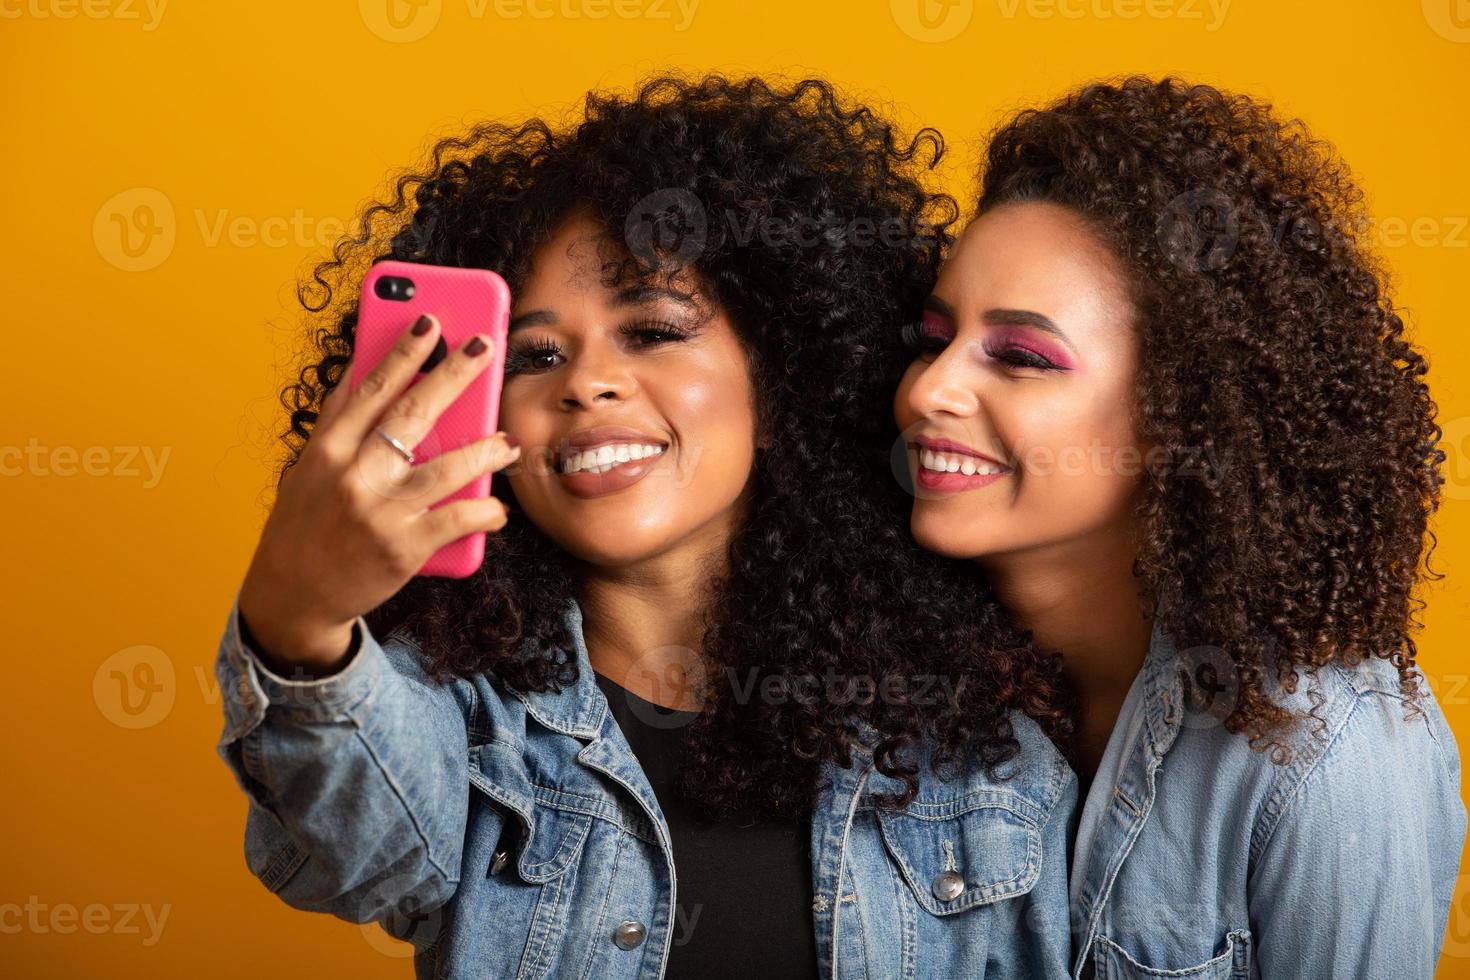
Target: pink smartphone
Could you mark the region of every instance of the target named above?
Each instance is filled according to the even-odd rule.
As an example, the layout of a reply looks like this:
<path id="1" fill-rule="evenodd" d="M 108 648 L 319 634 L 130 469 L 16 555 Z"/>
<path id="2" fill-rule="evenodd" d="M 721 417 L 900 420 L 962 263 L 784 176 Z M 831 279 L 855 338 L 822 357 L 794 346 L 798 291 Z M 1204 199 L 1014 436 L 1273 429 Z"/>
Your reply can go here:
<path id="1" fill-rule="evenodd" d="M 418 383 L 433 366 L 477 332 L 493 338 L 492 364 L 480 371 L 413 449 L 416 465 L 495 433 L 504 371 L 504 357 L 511 296 L 506 282 L 493 271 L 384 260 L 373 265 L 363 282 L 355 340 L 353 378 L 354 388 L 422 313 L 432 314 L 441 324 L 439 343 L 408 387 Z M 428 559 L 417 575 L 466 578 L 477 570 L 484 559 L 485 533 L 475 532 L 444 546 Z M 452 500 L 488 497 L 492 476 L 486 473 L 432 506 L 437 507 Z"/>

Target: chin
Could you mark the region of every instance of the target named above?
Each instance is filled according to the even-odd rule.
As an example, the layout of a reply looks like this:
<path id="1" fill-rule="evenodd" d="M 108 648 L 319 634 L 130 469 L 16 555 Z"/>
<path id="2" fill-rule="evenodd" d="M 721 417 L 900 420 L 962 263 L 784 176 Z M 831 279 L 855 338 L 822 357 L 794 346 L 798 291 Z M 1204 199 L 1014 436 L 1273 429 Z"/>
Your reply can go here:
<path id="1" fill-rule="evenodd" d="M 916 511 L 911 521 L 911 534 L 918 545 L 926 550 L 953 559 L 967 559 L 975 557 L 980 550 L 949 526 L 954 522 L 921 518 Z"/>
<path id="2" fill-rule="evenodd" d="M 615 568 L 631 565 L 655 557 L 667 548 L 668 543 L 663 536 L 651 534 L 626 533 L 619 535 L 569 538 L 563 537 L 553 538 L 556 544 L 576 559 L 600 568 Z"/>

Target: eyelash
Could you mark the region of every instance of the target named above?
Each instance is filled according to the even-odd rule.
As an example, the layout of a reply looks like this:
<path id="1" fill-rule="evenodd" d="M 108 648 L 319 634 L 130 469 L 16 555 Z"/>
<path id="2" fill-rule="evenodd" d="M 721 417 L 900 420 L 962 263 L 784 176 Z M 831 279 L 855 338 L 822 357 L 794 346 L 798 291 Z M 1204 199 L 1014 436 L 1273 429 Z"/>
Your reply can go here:
<path id="1" fill-rule="evenodd" d="M 1061 369 L 1043 356 L 1026 348 L 1011 346 L 999 352 L 986 348 L 987 355 L 1010 366 L 1052 371 Z M 917 355 L 939 353 L 949 344 L 948 340 L 924 332 L 922 322 L 915 322 L 904 325 L 901 334 L 904 345 Z"/>
<path id="2" fill-rule="evenodd" d="M 653 339 L 639 346 L 646 348 L 666 342 L 687 340 L 692 335 L 692 331 L 669 322 L 649 319 L 636 321 L 618 327 L 620 334 L 628 338 Z M 520 373 L 527 368 L 528 362 L 540 356 L 555 356 L 561 354 L 561 348 L 555 341 L 545 337 L 537 337 L 523 344 L 511 347 L 507 352 L 505 374 L 509 376 Z"/>

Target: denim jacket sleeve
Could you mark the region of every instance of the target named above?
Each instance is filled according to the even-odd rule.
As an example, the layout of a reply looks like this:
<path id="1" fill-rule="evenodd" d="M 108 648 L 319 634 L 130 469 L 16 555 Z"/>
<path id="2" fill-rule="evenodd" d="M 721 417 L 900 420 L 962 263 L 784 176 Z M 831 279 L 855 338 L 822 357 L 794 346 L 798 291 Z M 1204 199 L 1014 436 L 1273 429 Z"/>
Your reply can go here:
<path id="1" fill-rule="evenodd" d="M 250 871 L 291 906 L 362 923 L 385 919 L 393 910 L 412 916 L 446 904 L 457 887 L 468 806 L 466 719 L 451 686 L 433 683 L 418 666 L 416 649 L 393 638 L 381 646 L 359 616 L 359 648 L 344 669 L 322 679 L 291 680 L 271 672 L 241 638 L 237 594 L 214 662 L 224 708 L 224 725 L 217 749 L 248 798 L 243 852 Z"/>
<path id="2" fill-rule="evenodd" d="M 1281 814 L 1256 847 L 1250 886 L 1250 917 L 1262 980 L 1303 977 L 1430 978 L 1434 975 L 1458 873 L 1458 864 L 1466 830 L 1466 810 L 1460 798 L 1460 763 L 1455 741 L 1432 694 L 1419 704 L 1425 713 L 1406 719 L 1402 696 L 1382 681 L 1360 687 L 1348 713 L 1319 756 L 1289 770 L 1266 812 Z"/>

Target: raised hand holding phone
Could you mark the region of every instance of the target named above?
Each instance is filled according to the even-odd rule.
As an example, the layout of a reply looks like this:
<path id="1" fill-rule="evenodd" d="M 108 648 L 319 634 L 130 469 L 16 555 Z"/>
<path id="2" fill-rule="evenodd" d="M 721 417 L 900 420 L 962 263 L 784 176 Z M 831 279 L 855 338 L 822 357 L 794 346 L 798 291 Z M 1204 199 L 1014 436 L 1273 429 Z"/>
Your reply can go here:
<path id="1" fill-rule="evenodd" d="M 387 354 L 404 328 L 426 313 L 434 317 L 440 331 L 439 341 L 408 386 L 412 390 L 451 348 L 465 343 L 478 332 L 487 335 L 489 370 L 474 375 L 457 397 L 434 418 L 413 414 L 411 402 L 400 406 L 405 411 L 378 427 L 377 432 L 409 465 L 422 464 L 445 452 L 487 437 L 495 431 L 504 372 L 504 343 L 509 321 L 510 294 L 504 280 L 493 271 L 393 261 L 376 262 L 365 277 L 361 289 L 353 357 L 364 376 Z M 417 574 L 461 578 L 474 574 L 483 561 L 484 535 L 476 533 L 447 544 L 426 560 Z M 491 476 L 484 474 L 444 498 L 425 470 L 407 485 L 399 485 L 400 467 L 393 467 L 381 490 L 399 497 L 419 495 L 423 506 L 439 507 L 449 500 L 488 496 Z"/>
<path id="2" fill-rule="evenodd" d="M 420 371 L 444 338 L 433 314 L 421 314 L 411 327 L 402 331 L 369 369 L 363 370 L 356 350 L 340 382 L 325 398 L 312 434 L 297 463 L 285 475 L 240 592 L 239 609 L 271 669 L 301 669 L 320 677 L 344 665 L 355 619 L 394 595 L 441 549 L 468 536 L 502 529 L 507 515 L 504 504 L 489 495 L 460 495 L 460 491 L 519 459 L 520 450 L 501 432 L 410 462 L 377 429 L 413 449 L 474 380 L 494 364 L 503 364 L 503 333 L 499 344 L 487 333 L 476 333 L 443 355 L 426 373 Z"/>

